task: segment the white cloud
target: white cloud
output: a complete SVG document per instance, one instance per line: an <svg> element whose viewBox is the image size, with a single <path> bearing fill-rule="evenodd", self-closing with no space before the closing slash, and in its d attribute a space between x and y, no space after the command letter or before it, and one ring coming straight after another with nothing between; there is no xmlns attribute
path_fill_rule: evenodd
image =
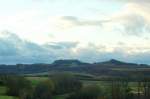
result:
<svg viewBox="0 0 150 99"><path fill-rule="evenodd" d="M112 29L109 31L115 31L115 30L120 32L121 33L128 34L129 36L134 35L139 36L140 34L140 36L150 32L149 29L150 31L150 15L149 11L150 3L144 2L143 0L143 3L138 2L134 1L136 2L130 2L126 3L124 7L118 12L114 14L110 17L109 17L111 21L110 23L106 23L106 28Z"/></svg>
<svg viewBox="0 0 150 99"><path fill-rule="evenodd" d="M129 46L123 43L119 43L119 44L115 46L97 45L90 43L88 45L84 46L79 46L81 45L77 42L53 42L42 45L39 45L35 43L20 39L17 35L7 32L3 33L1 33L0 38L0 63L10 64L21 63L50 63L55 60L58 59L68 59L70 58L75 59L79 59L83 61L89 62L93 62L107 60L112 58L119 59L126 61L132 62L136 62L145 63L143 62L149 63L149 61L147 60L150 56L150 47L146 46L140 47L133 46Z"/></svg>
<svg viewBox="0 0 150 99"><path fill-rule="evenodd" d="M27 6L27 2L23 7L17 7L16 13L10 9L11 5L7 10L5 6L0 9L5 8L4 13L1 13L0 20L0 30L9 30L16 33L8 33L4 34L0 33L0 63L4 62L5 63L24 63L45 62L49 62L55 59L62 58L78 58L82 60L89 61L97 61L111 58L115 58L127 60L132 59L129 61L139 62L137 61L144 62L144 60L148 60L150 49L150 14L149 12L150 8L150 4L149 0L107 0L105 5L106 5L112 1L110 6L103 6L104 2L98 3L101 1L106 1L106 0L98 0L90 1L90 3L85 0L82 1L79 6L75 6L81 1L71 0L75 2L71 2L70 0L63 0L66 2L61 2L57 0L51 0L51 5L49 0L39 1L39 4L37 1L29 2L32 5ZM26 5L29 9L25 9ZM118 42L123 42L119 45ZM102 15L101 11L105 14ZM17 4L23 4L21 2ZM112 5L118 5L117 7ZM120 9L122 5L123 9ZM36 2L36 4L32 4ZM91 44L88 43L91 42Z"/></svg>

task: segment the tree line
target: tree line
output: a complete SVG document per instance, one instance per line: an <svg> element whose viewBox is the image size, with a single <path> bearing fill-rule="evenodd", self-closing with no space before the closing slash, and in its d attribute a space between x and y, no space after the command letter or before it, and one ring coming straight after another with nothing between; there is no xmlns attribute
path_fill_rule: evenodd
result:
<svg viewBox="0 0 150 99"><path fill-rule="evenodd" d="M14 76L6 75L1 75L0 78L0 85L3 85L7 87L7 92L6 94L10 96L16 96L20 98L18 99L54 99L54 96L60 95L64 95L66 96L65 99L149 99L150 97L150 79L146 78L142 79L143 80L136 81L136 85L131 85L129 80L113 79L109 81L109 85L105 87L100 87L102 86L92 84L88 85L84 85L82 81L81 81L74 76L70 74L63 73L59 73L54 75L47 80L42 81L37 84L38 85L33 86L30 80L29 81L26 77L13 75ZM133 89L132 86L136 86L136 90Z"/></svg>

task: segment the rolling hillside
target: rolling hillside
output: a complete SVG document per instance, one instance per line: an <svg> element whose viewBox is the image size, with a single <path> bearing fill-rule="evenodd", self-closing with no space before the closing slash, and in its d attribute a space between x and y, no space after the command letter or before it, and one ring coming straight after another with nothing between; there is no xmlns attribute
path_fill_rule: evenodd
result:
<svg viewBox="0 0 150 99"><path fill-rule="evenodd" d="M0 73L3 74L31 74L42 73L59 72L63 72L65 71L70 72L81 73L90 74L98 76L107 76L128 77L135 76L135 74L138 75L150 76L150 66L145 64L141 64L129 63L124 62L113 59L111 59L111 60L103 62L93 63L94 64L86 63L82 62L78 60L57 60L55 61L51 64L26 64L8 65L0 65Z"/></svg>

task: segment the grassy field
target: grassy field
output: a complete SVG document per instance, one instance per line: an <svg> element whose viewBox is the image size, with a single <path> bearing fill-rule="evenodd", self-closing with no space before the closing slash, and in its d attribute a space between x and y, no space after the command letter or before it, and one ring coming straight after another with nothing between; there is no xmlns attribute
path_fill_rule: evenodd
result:
<svg viewBox="0 0 150 99"><path fill-rule="evenodd" d="M29 80L30 80L33 86L37 85L39 82L43 81L48 80L48 77L25 77Z"/></svg>
<svg viewBox="0 0 150 99"><path fill-rule="evenodd" d="M53 99L67 99L65 97L67 96L63 95L57 95L59 96L54 96Z"/></svg>
<svg viewBox="0 0 150 99"><path fill-rule="evenodd" d="M83 86L93 85L97 85L98 86L103 90L104 88L104 90L110 87L111 86L111 82L107 81L102 81L88 80L80 80L83 82ZM27 79L29 79L31 81L33 86L37 85L39 82L43 81L48 79L48 77L27 77ZM137 82L130 82L129 85L131 88L133 92L137 92L138 88L137 86ZM65 96L61 95L59 96L55 96L54 99L65 99Z"/></svg>
<svg viewBox="0 0 150 99"><path fill-rule="evenodd" d="M80 80L83 82L83 86L93 85L97 85L101 87L102 88L103 88L111 86L111 82L105 81L101 81L87 80ZM28 81L29 79L34 87L36 85L40 82L43 81L50 79L47 77L27 77ZM137 83L135 82L130 82L129 85L135 92L137 89ZM59 95L58 98L59 99ZM0 91L0 93L1 93L1 92Z"/></svg>
<svg viewBox="0 0 150 99"><path fill-rule="evenodd" d="M9 96L0 96L0 99L19 99L17 97Z"/></svg>

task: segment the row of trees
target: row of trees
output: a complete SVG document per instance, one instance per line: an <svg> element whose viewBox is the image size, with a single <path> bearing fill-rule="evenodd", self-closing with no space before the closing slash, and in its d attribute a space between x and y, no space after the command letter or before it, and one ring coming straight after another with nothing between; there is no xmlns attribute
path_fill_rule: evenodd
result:
<svg viewBox="0 0 150 99"><path fill-rule="evenodd" d="M13 96L17 96L21 99L53 99L53 96L67 94L66 97L67 95L66 99L149 99L150 97L150 83L148 79L145 79L141 81L137 81L137 86L136 84L137 91L134 91L131 87L128 81L122 80L113 80L108 82L110 82L109 86L102 88L100 86L96 85L83 85L81 81L76 78L72 75L68 74L55 74L55 75L49 78L49 80L42 81L35 86L32 85L30 81L25 78L21 76L0 76L0 84L7 86L7 94Z"/></svg>
<svg viewBox="0 0 150 99"><path fill-rule="evenodd" d="M78 89L79 91L82 86L82 83L72 75L68 74L56 74L56 75L52 77L47 80L39 82L36 86L33 86L31 82L24 77L22 76L12 76L6 75L0 76L0 84L6 86L7 86L7 95L14 96L16 96L20 98L21 99L52 99L54 95L58 95L63 94L76 92Z"/></svg>

